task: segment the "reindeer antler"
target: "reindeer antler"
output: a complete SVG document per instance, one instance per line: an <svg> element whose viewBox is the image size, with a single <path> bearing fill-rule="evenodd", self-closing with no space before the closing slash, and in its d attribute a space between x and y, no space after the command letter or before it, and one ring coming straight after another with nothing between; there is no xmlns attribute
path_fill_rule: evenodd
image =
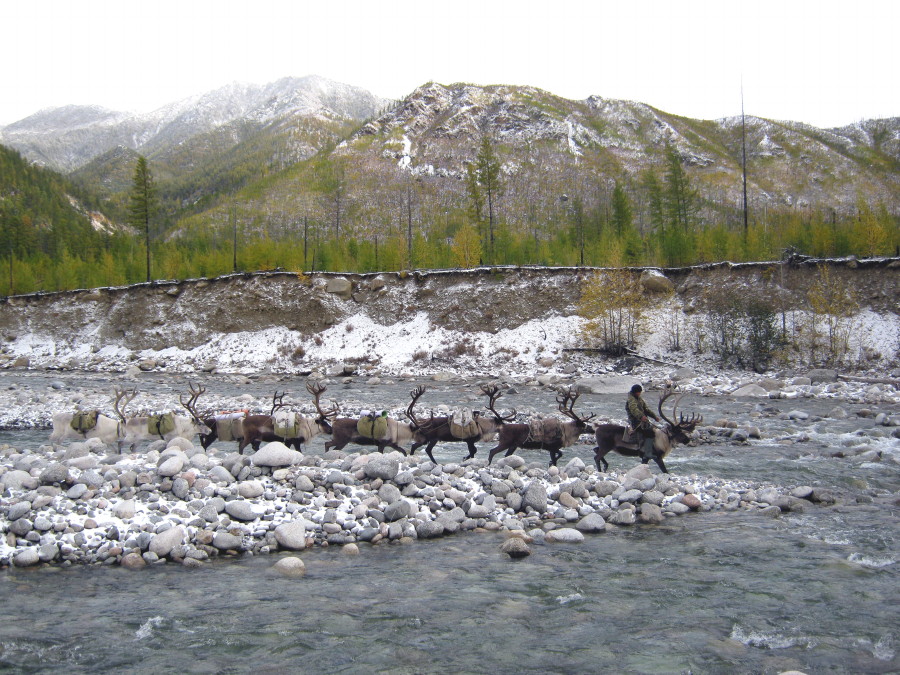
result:
<svg viewBox="0 0 900 675"><path fill-rule="evenodd" d="M314 398L314 404L317 411L323 419L328 419L336 417L339 411L339 405L334 401L332 407L325 411L320 406L320 395L326 391L327 387L319 382L315 382L307 381L306 386L307 390Z"/></svg>
<svg viewBox="0 0 900 675"><path fill-rule="evenodd" d="M282 391L280 395L276 389L273 395L272 406L270 411L269 416L273 416L277 409L278 410L286 406L288 404L283 403L283 399L287 391Z"/></svg>
<svg viewBox="0 0 900 675"><path fill-rule="evenodd" d="M187 402L184 401L183 395L179 395L179 400L181 404L190 414L194 420L201 422L201 415L196 411L195 404L201 395L206 392L206 388L198 384L196 390L192 383L189 383L189 391L191 395Z"/></svg>
<svg viewBox="0 0 900 675"><path fill-rule="evenodd" d="M117 415L123 423L126 422L125 409L130 402L135 398L138 393L137 388L127 389L121 389L116 386L114 390L115 396L113 407Z"/></svg>
<svg viewBox="0 0 900 675"><path fill-rule="evenodd" d="M514 408L510 415L506 416L502 416L495 410L494 405L501 395L502 395L497 385L487 385L481 384L480 388L483 393L488 396L488 409L494 415L498 422L503 423L511 421L515 419L517 413Z"/></svg>
<svg viewBox="0 0 900 675"><path fill-rule="evenodd" d="M667 422L672 427L693 427L702 422L702 415L698 416L693 412L690 419L686 420L683 414L678 415L678 424L667 418L662 409L663 403L668 399L675 394L676 385L670 382L666 382L663 395L660 397L658 407L661 418ZM675 418L678 405L682 399L686 394L686 392L678 395L674 402L673 406L672 417Z"/></svg>
<svg viewBox="0 0 900 675"><path fill-rule="evenodd" d="M419 385L410 392L411 400L406 410L406 415L418 429L423 425L415 418L414 407L420 397L424 394L427 389L426 385Z"/></svg>
<svg viewBox="0 0 900 675"><path fill-rule="evenodd" d="M663 410L663 405L669 398L675 394L675 385L671 382L667 381L664 386L663 393L660 397L658 403L658 411L662 419L672 427L678 426L666 416ZM677 400L676 405L677 407ZM673 412L674 414L674 407Z"/></svg>
<svg viewBox="0 0 900 675"><path fill-rule="evenodd" d="M585 423L597 415L592 413L585 417L579 416L573 409L575 403L581 394L571 388L567 389L560 389L556 399L558 406L560 412L575 421L581 423Z"/></svg>

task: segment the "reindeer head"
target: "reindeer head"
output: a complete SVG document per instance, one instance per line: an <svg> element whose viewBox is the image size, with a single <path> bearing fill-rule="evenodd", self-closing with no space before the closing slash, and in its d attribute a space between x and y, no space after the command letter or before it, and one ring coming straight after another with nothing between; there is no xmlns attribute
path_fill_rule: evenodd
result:
<svg viewBox="0 0 900 675"><path fill-rule="evenodd" d="M332 433L331 421L338 415L339 407L334 401L332 405L328 410L323 410L320 403L320 395L326 391L326 387L319 382L314 382L308 381L306 384L307 391L313 396L314 403L318 416L315 420L316 424L327 434Z"/></svg>
<svg viewBox="0 0 900 675"><path fill-rule="evenodd" d="M208 434L212 431L203 420L204 416L198 413L196 409L196 403L199 398L207 389L199 384L195 389L194 385L189 383L189 392L191 395L186 403L184 399L183 395L179 395L179 399L182 406L186 409L197 428L199 434Z"/></svg>
<svg viewBox="0 0 900 675"><path fill-rule="evenodd" d="M660 398L658 404L658 409L660 416L667 424L667 434L675 441L683 444L688 443L694 430L703 420L702 416L692 414L688 420L683 415L679 415L677 424L667 417L663 411L663 403L669 398L675 394L675 385L667 381L663 394ZM681 394L674 400L672 417L675 417L678 404L685 394Z"/></svg>
<svg viewBox="0 0 900 675"><path fill-rule="evenodd" d="M594 413L584 416L580 416L574 412L573 408L576 401L581 394L571 388L566 389L560 389L556 398L560 412L574 421L579 428L586 427L589 420L596 416Z"/></svg>
<svg viewBox="0 0 900 675"><path fill-rule="evenodd" d="M138 393L137 389L121 389L117 386L114 391L115 395L113 407L116 414L123 424L127 422L125 414L125 410L128 404L135 398Z"/></svg>
<svg viewBox="0 0 900 675"><path fill-rule="evenodd" d="M483 385L479 386L483 393L488 396L488 403L487 408L494 416L495 421L501 425L513 421L516 417L517 413L515 409L509 415L503 416L498 413L494 407L496 402L502 394L497 385Z"/></svg>

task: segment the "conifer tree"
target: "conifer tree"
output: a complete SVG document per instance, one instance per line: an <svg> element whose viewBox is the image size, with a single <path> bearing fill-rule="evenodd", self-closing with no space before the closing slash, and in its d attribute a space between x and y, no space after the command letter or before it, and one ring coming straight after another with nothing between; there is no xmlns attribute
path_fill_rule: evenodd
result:
<svg viewBox="0 0 900 675"><path fill-rule="evenodd" d="M472 200L476 218L480 221L482 207L487 206L488 226L488 252L491 262L494 262L495 234L495 216L496 202L502 194L503 188L500 176L501 164L494 151L490 136L484 135L474 163L469 165L467 171L467 187Z"/></svg>
<svg viewBox="0 0 900 675"><path fill-rule="evenodd" d="M146 253L146 281L151 281L150 225L158 209L158 199L155 184L145 156L139 156L137 162L133 179L133 185L129 200L129 206L128 223L137 228L143 230L145 239Z"/></svg>

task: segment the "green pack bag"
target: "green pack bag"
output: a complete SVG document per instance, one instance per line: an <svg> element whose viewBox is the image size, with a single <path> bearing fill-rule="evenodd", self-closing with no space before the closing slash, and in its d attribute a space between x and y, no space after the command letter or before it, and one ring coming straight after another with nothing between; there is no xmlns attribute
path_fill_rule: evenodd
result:
<svg viewBox="0 0 900 675"><path fill-rule="evenodd" d="M379 416L367 415L360 418L357 424L357 431L361 436L371 439L383 439L387 438L388 432L388 419L385 413Z"/></svg>
<svg viewBox="0 0 900 675"><path fill-rule="evenodd" d="M175 424L174 413L151 414L148 418L148 433L152 435L157 435L163 437L175 429Z"/></svg>
<svg viewBox="0 0 900 675"><path fill-rule="evenodd" d="M85 433L95 428L96 427L99 411L96 410L92 411L81 411L74 413L70 425L72 429L80 433Z"/></svg>

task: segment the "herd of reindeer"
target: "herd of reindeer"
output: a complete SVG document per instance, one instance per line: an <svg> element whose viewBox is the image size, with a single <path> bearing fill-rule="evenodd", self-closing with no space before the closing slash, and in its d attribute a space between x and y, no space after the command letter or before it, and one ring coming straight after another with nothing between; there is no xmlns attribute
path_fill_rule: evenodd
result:
<svg viewBox="0 0 900 675"><path fill-rule="evenodd" d="M183 437L191 440L197 434L204 449L217 440L236 440L240 454L249 445L256 451L262 442L279 441L298 450L318 434L331 435L324 449L342 449L350 443L376 447L382 454L387 446L407 454L402 444L412 442L408 454L423 446L429 458L437 464L432 452L437 443L466 443L468 450L467 459L475 457L478 442L498 441L488 454L488 465L500 452L510 457L518 448L546 450L550 456L550 465L555 465L562 455L562 448L575 444L583 433L593 430L596 445L593 450L598 470L605 471L609 468L605 456L612 450L626 456L641 457L638 442L629 442L630 430L618 423L588 424L595 414L580 415L573 410L579 394L571 389L560 389L556 397L558 412L567 418L543 417L526 422L516 422L516 410L502 415L495 406L502 393L497 385L482 384L479 389L487 398L486 410L438 416L419 416L414 409L427 387L420 385L410 392L411 400L405 412L409 422L387 417L379 427L362 425L359 418L338 417L339 407L335 402L325 410L320 400L327 387L317 382L307 382L306 389L312 396L316 414L312 417L288 409L281 394L275 391L269 414L251 414L247 411L216 414L199 414L195 405L206 388L190 384L188 399L181 395L178 399L188 415L168 413L164 424L160 416L126 416L125 407L139 392L116 388L113 406L117 419L92 410L90 422L85 423L78 413L54 414L51 443L56 444L67 438L98 438L108 445L116 444L120 453L125 446L132 450L143 440ZM663 403L676 393L671 385L667 385L659 399L658 410L664 425L655 429L654 460L662 472L669 473L663 461L676 443L686 443L703 417L679 415L675 423L664 414ZM675 399L672 411L674 419L682 394Z"/></svg>

